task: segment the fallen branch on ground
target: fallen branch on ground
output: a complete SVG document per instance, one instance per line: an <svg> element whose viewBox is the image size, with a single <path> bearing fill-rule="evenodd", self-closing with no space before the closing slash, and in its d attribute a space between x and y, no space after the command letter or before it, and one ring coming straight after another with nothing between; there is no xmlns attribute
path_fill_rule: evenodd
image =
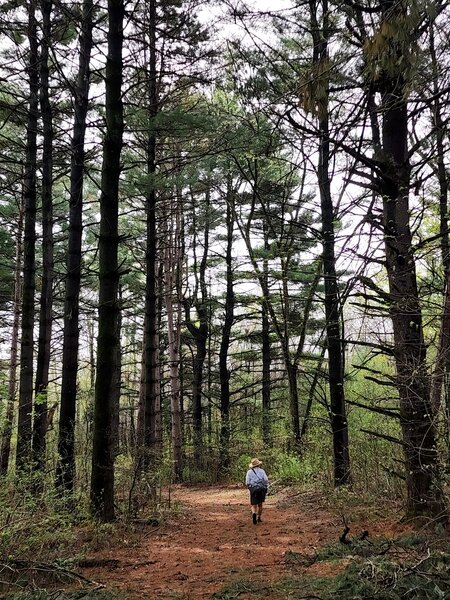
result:
<svg viewBox="0 0 450 600"><path fill-rule="evenodd" d="M89 579L77 572L54 563L47 563L22 559L10 559L0 561L0 573L8 569L10 572L35 571L60 576L65 576L72 579L77 579L91 585L104 587L103 585Z"/></svg>

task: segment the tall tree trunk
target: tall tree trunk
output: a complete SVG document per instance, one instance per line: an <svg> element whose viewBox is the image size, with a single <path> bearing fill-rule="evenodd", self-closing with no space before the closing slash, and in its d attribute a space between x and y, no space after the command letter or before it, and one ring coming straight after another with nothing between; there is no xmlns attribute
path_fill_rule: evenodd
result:
<svg viewBox="0 0 450 600"><path fill-rule="evenodd" d="M14 412L17 389L17 377L18 355L20 318L21 310L20 306L21 294L21 280L23 253L23 219L24 219L22 202L20 202L16 240L13 307L13 321L11 335L11 345L9 367L8 398L4 425L1 437L0 456L0 475L6 475L8 470L14 417Z"/></svg>
<svg viewBox="0 0 450 600"><path fill-rule="evenodd" d="M289 402L291 422L291 427L292 439L290 443L292 451L298 452L300 448L301 435L300 424L299 399L298 394L298 367L296 363L291 360L288 350L286 348L283 353L284 355L286 371L288 380L289 396Z"/></svg>
<svg viewBox="0 0 450 600"><path fill-rule="evenodd" d="M434 101L432 107L432 120L437 152L436 161L436 167L439 184L439 204L441 247L442 264L445 276L443 305L441 321L439 344L432 381L431 394L431 401L434 415L438 413L441 402L442 388L445 378L450 372L450 257L448 223L448 176L445 161L445 137L447 133L442 114L441 98L439 92L439 66L436 54L434 31L436 24L430 23L430 52L432 68Z"/></svg>
<svg viewBox="0 0 450 600"><path fill-rule="evenodd" d="M35 286L35 254L36 232L36 171L39 77L39 67L36 10L36 0L31 0L28 4L28 19L27 34L29 45L29 50L27 72L29 83L29 100L26 135L26 149L23 188L25 218L24 229L24 250L21 335L19 403L18 425L16 455L16 468L20 469L26 465L30 459L32 435L33 370L34 346L34 327L35 313L34 308Z"/></svg>
<svg viewBox="0 0 450 600"><path fill-rule="evenodd" d="M426 346L424 341L421 308L418 294L414 255L412 251L412 239L409 221L409 202L410 170L407 145L408 137L408 112L404 77L401 73L390 76L385 72L381 91L382 143L383 156L381 190L383 201L383 215L386 262L390 295L390 311L394 334L394 348L400 404L400 414L403 437L407 490L407 511L409 515L435 517L443 513L443 505L438 480L437 457L429 381L426 363ZM395 3L391 0L384 0L380 3L382 10L382 25L406 26L407 4L404 0ZM403 44L397 44L395 38L387 38L386 49L394 63L402 58Z"/></svg>
<svg viewBox="0 0 450 600"><path fill-rule="evenodd" d="M111 402L112 406L112 423L111 428L112 442L112 448L113 456L116 457L120 451L119 447L120 443L119 435L120 421L120 402L122 386L122 346L121 341L122 319L122 289L119 282L118 293L118 314L117 323L118 339L116 349L116 356L114 366L114 376L115 380L112 386L113 393Z"/></svg>
<svg viewBox="0 0 450 600"><path fill-rule="evenodd" d="M159 108L158 104L156 54L156 0L149 0L149 21L148 25L149 45L148 98L148 111L149 125L147 145L147 168L148 184L146 200L146 218L147 222L146 243L146 280L145 303L145 331L144 335L145 347L144 355L143 446L140 450L144 452L144 467L148 468L161 450L162 441L157 423L161 400L159 390L159 350L157 292L157 262L156 201L155 177L157 165L156 159L157 135L155 128L155 121Z"/></svg>
<svg viewBox="0 0 450 600"><path fill-rule="evenodd" d="M232 255L234 224L234 192L232 188L231 182L229 182L227 188L227 195L226 202L227 206L226 213L227 234L225 255L226 273L225 310L219 353L220 404L220 436L219 447L220 451L219 464L219 473L225 474L230 464L230 438L231 434L230 427L230 372L228 368L228 355L230 346L231 332L234 321L235 296L233 278L233 260Z"/></svg>
<svg viewBox="0 0 450 600"><path fill-rule="evenodd" d="M201 468L203 441L203 408L202 404L203 392L203 377L204 365L207 354L207 346L209 335L209 327L208 294L206 279L207 260L209 251L210 203L210 190L207 189L205 199L205 225L202 256L197 275L196 240L196 235L194 231L194 266L196 281L195 297L193 303L197 313L198 325L191 321L189 306L186 307L186 325L195 341L195 354L193 362L192 405L193 433L194 460L197 467ZM193 214L195 219L195 207L193 202ZM194 219L192 227L196 228L196 224ZM198 287L200 287L200 297L198 297Z"/></svg>
<svg viewBox="0 0 450 600"><path fill-rule="evenodd" d="M207 353L208 328L207 321L202 308L199 313L200 323L198 327L194 326L196 330L194 336L196 350L193 365L192 402L193 436L194 456L194 460L197 467L201 467L202 460L203 438L203 408L202 404L203 390L203 368Z"/></svg>
<svg viewBox="0 0 450 600"><path fill-rule="evenodd" d="M181 481L182 477L182 426L181 403L180 358L180 322L177 307L179 303L178 297L175 304L173 299L177 291L176 281L175 280L180 258L179 253L180 220L177 208L177 215L168 215L168 229L165 236L166 242L164 268L165 292L165 301L168 324L168 345L171 398L171 435L174 475L175 481ZM171 220L175 227L171 226Z"/></svg>
<svg viewBox="0 0 450 600"><path fill-rule="evenodd" d="M51 20L52 0L41 0L42 28L42 34L40 64L40 102L43 127L42 186L42 249L43 263L40 304L38 348L36 371L33 434L33 460L37 469L42 470L45 464L45 459L47 424L47 403L49 378L50 348L52 329L53 289L54 271L53 238L53 113L49 95L49 48L51 44Z"/></svg>
<svg viewBox="0 0 450 600"><path fill-rule="evenodd" d="M326 337L327 342L331 424L333 440L334 474L334 482L336 486L348 484L350 480L350 462L348 442L348 430L344 389L344 350L341 337L341 309L336 268L334 223L335 217L331 194L330 163L328 79L320 76L326 69L326 64L328 60L329 18L328 0L321 0L322 27L320 27L317 16L318 6L315 0L310 0L310 8L313 42L313 61L318 79L318 85L326 89L317 97L319 126L319 149L318 178L321 207L323 258L323 267L325 294Z"/></svg>
<svg viewBox="0 0 450 600"><path fill-rule="evenodd" d="M283 318L282 323L283 332L282 341L282 348L288 381L292 436L291 445L293 451L299 451L301 439L300 420L300 412L298 390L298 365L299 353L292 359L290 348L291 334L290 328L291 316L291 301L289 293L288 280L288 274L290 259L286 256L281 257L282 289L281 301Z"/></svg>
<svg viewBox="0 0 450 600"><path fill-rule="evenodd" d="M105 86L106 92L106 133L104 138L100 204L99 269L99 313L97 348L97 364L95 390L94 423L92 461L91 490L91 513L103 521L111 521L114 517L114 463L112 430L114 387L117 381L116 366L117 349L119 341L118 320L118 287L119 279L118 256L119 235L118 230L120 159L124 126L122 97L123 61L122 57L123 37L124 0L108 0L108 49Z"/></svg>
<svg viewBox="0 0 450 600"><path fill-rule="evenodd" d="M271 364L271 353L269 313L266 304L262 303L262 320L261 324L262 346L262 430L263 440L265 444L271 445ZM268 261L266 257L269 250L268 227L264 220L263 228L265 255L263 262L262 275L264 282L264 288L268 290Z"/></svg>
<svg viewBox="0 0 450 600"><path fill-rule="evenodd" d="M85 158L84 151L90 80L90 59L92 46L93 0L84 0L83 7L77 82L74 91L74 124L71 143L70 201L68 252L67 256L64 307L61 401L58 440L58 459L56 483L61 490L72 491L75 475L75 431L79 336L79 300L81 277L81 271L83 192L83 179Z"/></svg>

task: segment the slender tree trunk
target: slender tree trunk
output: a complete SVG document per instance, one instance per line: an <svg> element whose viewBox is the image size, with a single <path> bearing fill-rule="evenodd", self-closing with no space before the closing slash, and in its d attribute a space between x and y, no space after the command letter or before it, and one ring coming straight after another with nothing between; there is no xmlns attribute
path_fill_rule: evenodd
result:
<svg viewBox="0 0 450 600"><path fill-rule="evenodd" d="M0 475L6 475L8 470L12 436L17 388L17 376L18 356L19 334L21 307L20 309L21 291L21 279L23 255L23 208L20 204L16 241L15 263L14 286L13 309L13 321L11 335L11 346L9 366L8 399L4 425L1 438L0 455Z"/></svg>
<svg viewBox="0 0 450 600"><path fill-rule="evenodd" d="M177 482L182 480L182 435L181 402L180 363L180 323L176 306L173 300L176 291L176 284L175 277L179 262L179 252L178 241L180 223L178 213L175 217L175 227L171 227L170 223L174 216L168 215L168 229L166 239L164 269L165 291L165 301L168 324L168 345L171 398L171 435L174 471L174 477Z"/></svg>
<svg viewBox="0 0 450 600"><path fill-rule="evenodd" d="M100 204L99 267L99 315L97 349L97 367L96 374L91 487L91 513L102 521L111 521L114 517L114 463L112 429L114 389L117 379L116 357L119 340L118 321L118 287L119 279L118 256L119 235L118 230L120 161L123 133L123 108L121 96L122 92L123 62L122 56L124 7L124 0L108 0L108 53L106 65L106 133L104 138Z"/></svg>
<svg viewBox="0 0 450 600"><path fill-rule="evenodd" d="M325 78L320 84L327 88L318 99L319 136L319 149L318 178L321 206L324 286L325 290L325 307L331 421L333 440L334 474L334 482L336 486L348 484L350 480L350 463L348 441L348 430L344 389L344 350L341 337L341 308L336 267L334 225L335 215L331 194L329 126L328 107L328 82ZM329 18L328 0L321 0L322 27L320 27L317 16L318 6L315 0L310 0L313 43L313 60L319 79L322 71L326 72L325 66L328 60Z"/></svg>
<svg viewBox="0 0 450 600"><path fill-rule="evenodd" d="M96 368L95 367L95 326L94 321L91 317L87 322L88 339L89 351L89 372L90 390L93 391L95 387Z"/></svg>
<svg viewBox="0 0 450 600"><path fill-rule="evenodd" d="M192 400L193 435L194 455L195 464L200 468L202 460L203 436L203 409L202 405L203 389L203 368L207 352L208 328L207 323L203 322L198 328L194 336L196 348L193 367Z"/></svg>
<svg viewBox="0 0 450 600"><path fill-rule="evenodd" d="M81 279L82 250L83 177L85 160L84 151L90 80L90 60L92 44L93 0L83 0L82 24L77 82L74 92L74 123L71 144L70 202L69 213L69 233L65 288L61 399L58 442L58 459L56 483L61 490L72 491L75 477L75 429L79 340L79 299Z"/></svg>
<svg viewBox="0 0 450 600"><path fill-rule="evenodd" d="M383 135L382 148L384 155L382 178L383 213L386 262L390 294L390 313L393 325L397 383L400 401L400 414L403 436L407 490L407 511L410 516L436 517L443 514L443 505L438 482L437 456L428 376L426 362L426 346L424 341L421 308L419 298L409 219L409 201L410 170L407 145L408 135L408 113L404 78L400 73L394 77L385 76L381 97L382 131ZM390 0L383 0L381 4L383 13L382 23L406 23L407 2L402 1L395 4ZM388 41L386 51L398 59L401 46Z"/></svg>
<svg viewBox="0 0 450 600"><path fill-rule="evenodd" d="M141 359L141 373L139 383L139 393L137 410L136 429L136 436L134 441L135 455L135 468L138 472L142 469L144 441L144 420L145 416L144 412L145 406L145 350L146 346L145 337L145 324L144 322L143 345Z"/></svg>
<svg viewBox="0 0 450 600"><path fill-rule="evenodd" d="M156 161L157 133L155 129L155 119L158 113L157 73L156 60L156 0L149 0L149 20L148 29L149 41L148 106L149 128L147 147L147 164L148 186L146 202L147 233L146 262L145 324L144 381L144 401L143 418L144 434L143 439L144 467L148 469L152 460L156 459L155 453L161 451L162 440L159 436L157 424L157 415L160 411L159 374L159 348L157 296L157 262L156 201L155 177L157 165Z"/></svg>
<svg viewBox="0 0 450 600"><path fill-rule="evenodd" d="M298 367L296 363L292 361L285 350L284 354L285 358L285 364L287 373L289 392L289 401L291 421L292 441L292 450L298 452L300 449L301 434L300 425L299 400L298 395Z"/></svg>
<svg viewBox="0 0 450 600"><path fill-rule="evenodd" d="M261 325L262 343L262 430L263 440L265 444L271 445L271 365L270 321L267 307L264 302L262 305L262 321ZM264 282L264 288L268 290L268 260L264 257L263 264L262 275ZM265 220L263 225L264 245L266 253L269 249L268 228Z"/></svg>
<svg viewBox="0 0 450 600"><path fill-rule="evenodd" d="M317 365L316 369L314 373L313 379L308 389L308 400L306 404L302 426L301 434L302 438L305 436L309 428L310 416L313 403L317 386L321 377L321 370L324 359L326 349L322 348L320 359Z"/></svg>
<svg viewBox="0 0 450 600"><path fill-rule="evenodd" d="M209 336L208 309L207 301L208 297L206 278L207 261L209 250L210 191L208 188L205 199L205 227L203 245L203 252L198 271L198 281L200 289L200 298L195 297L194 304L199 322L198 326L192 321L187 307L186 325L194 339L196 348L193 363L192 404L193 434L194 458L197 467L201 467L203 440L203 408L202 404L203 392L203 373L207 352L207 345ZM194 269L196 270L197 263L195 254ZM194 253L195 253L196 240L194 236ZM192 210L195 218L195 206ZM192 226L196 227L195 221ZM194 275L197 277L197 270Z"/></svg>
<svg viewBox="0 0 450 600"><path fill-rule="evenodd" d="M289 398L291 421L291 426L293 438L291 443L293 451L299 452L300 448L301 437L300 422L300 412L298 390L298 361L299 353L293 360L291 354L290 347L291 333L290 329L291 317L291 301L289 293L288 280L288 274L290 259L284 255L281 259L282 285L282 310L283 318L282 325L283 329L282 344L283 354L287 373L289 392Z"/></svg>
<svg viewBox="0 0 450 600"><path fill-rule="evenodd" d="M114 458L118 455L120 442L119 436L120 420L120 402L122 386L122 346L121 341L122 319L122 290L119 283L118 292L118 317L117 321L118 339L116 350L116 356L114 366L115 371L114 376L114 380L112 388L113 392L112 401L112 424L111 428L112 436L112 450Z"/></svg>
<svg viewBox="0 0 450 600"><path fill-rule="evenodd" d="M47 424L47 408L50 356L50 347L52 331L53 287L54 271L53 238L53 113L49 95L49 49L51 42L51 22L52 0L41 0L42 28L43 34L41 44L40 69L40 102L43 127L42 186L42 249L43 263L40 304L38 349L36 371L33 434L33 460L37 469L42 470L45 465L45 459Z"/></svg>
<svg viewBox="0 0 450 600"><path fill-rule="evenodd" d="M228 368L228 355L230 346L231 332L234 321L235 296L233 278L233 263L232 254L234 223L234 210L233 206L234 202L233 191L229 181L227 192L227 207L226 214L227 232L225 256L226 272L225 311L219 354L220 401L220 415L221 419L220 432L220 443L219 441L220 454L219 473L225 474L230 464L230 438L231 434L230 427L230 372Z"/></svg>
<svg viewBox="0 0 450 600"><path fill-rule="evenodd" d="M29 83L29 101L26 138L26 150L23 189L25 219L24 228L24 250L21 335L19 403L18 427L16 455L16 468L20 469L26 465L30 459L32 435L33 370L34 346L34 327L35 313L34 308L35 286L35 254L36 232L36 172L37 138L39 79L39 68L36 11L36 0L31 0L28 4L28 19L27 34L29 45L29 52L27 72Z"/></svg>
<svg viewBox="0 0 450 600"><path fill-rule="evenodd" d="M445 276L444 287L444 293L439 344L432 381L431 394L431 400L434 416L438 413L441 402L442 388L446 376L450 371L450 258L448 224L448 176L445 161L445 150L444 141L447 133L442 114L441 99L439 95L439 67L436 55L434 32L434 23L430 23L430 50L433 78L433 93L436 98L432 107L432 119L437 150L436 165L439 184L439 204L441 247L442 264Z"/></svg>
<svg viewBox="0 0 450 600"><path fill-rule="evenodd" d="M164 293L163 289L164 281L164 261L159 259L157 267L157 314L156 329L155 346L158 350L157 359L157 375L155 383L155 393L158 400L154 406L154 416L153 420L155 425L155 442L159 452L163 450L163 416L162 409L161 374L162 352L159 333L162 329L162 318L164 299Z"/></svg>

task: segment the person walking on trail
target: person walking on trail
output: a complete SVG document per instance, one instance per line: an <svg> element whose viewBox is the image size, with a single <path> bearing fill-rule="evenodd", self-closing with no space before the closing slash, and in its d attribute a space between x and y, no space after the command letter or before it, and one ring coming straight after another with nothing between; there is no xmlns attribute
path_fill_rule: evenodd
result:
<svg viewBox="0 0 450 600"><path fill-rule="evenodd" d="M261 467L262 462L257 458L253 458L249 465L249 470L247 471L245 483L250 492L250 500L252 515L252 520L255 525L259 522L261 522L261 517L263 510L263 504L266 497L268 486L268 478L265 471Z"/></svg>

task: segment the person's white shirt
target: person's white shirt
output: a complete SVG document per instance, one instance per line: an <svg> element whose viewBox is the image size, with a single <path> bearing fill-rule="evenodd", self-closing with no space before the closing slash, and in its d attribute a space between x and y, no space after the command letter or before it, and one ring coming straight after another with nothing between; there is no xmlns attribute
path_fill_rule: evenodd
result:
<svg viewBox="0 0 450 600"><path fill-rule="evenodd" d="M260 467L255 467L247 471L245 484L248 486L250 486L260 482L261 481L268 485L268 478L264 470Z"/></svg>

